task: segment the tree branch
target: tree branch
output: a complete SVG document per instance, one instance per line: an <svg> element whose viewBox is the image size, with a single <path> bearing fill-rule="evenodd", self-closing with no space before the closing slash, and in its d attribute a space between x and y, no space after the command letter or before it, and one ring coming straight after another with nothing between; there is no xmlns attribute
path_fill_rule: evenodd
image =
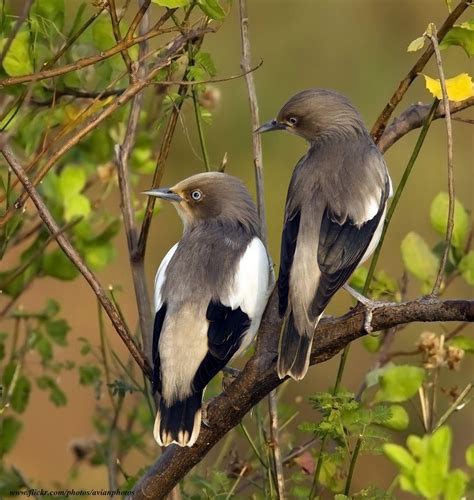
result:
<svg viewBox="0 0 474 500"><path fill-rule="evenodd" d="M87 281L109 317L114 327L132 356L138 364L147 377L151 379L151 370L150 366L122 320L120 314L109 299L106 293L94 275L71 244L55 221L51 214L39 195L36 189L28 178L24 170L11 149L8 145L4 145L1 151L6 160L21 182L35 205L41 218L50 232L54 237L63 251Z"/></svg>
<svg viewBox="0 0 474 500"><path fill-rule="evenodd" d="M402 138L411 131L422 126L426 119L430 111L431 105L419 104L414 104L404 111L401 115L394 119L391 123L385 130L378 143L379 148L383 153L387 150L396 142ZM450 102L449 109L452 115L470 107L474 105L474 96L465 100L457 102ZM440 102L433 118L434 119L445 118L444 103Z"/></svg>
<svg viewBox="0 0 474 500"><path fill-rule="evenodd" d="M372 136L376 143L380 139L391 116L396 107L400 102L407 91L411 84L422 70L431 57L434 51L433 45L430 43L426 49L405 77L400 83L398 87L390 99L377 119L371 131ZM462 0L447 18L441 27L438 34L438 41L440 42L451 28L456 20L458 19L471 3L471 0Z"/></svg>
<svg viewBox="0 0 474 500"><path fill-rule="evenodd" d="M161 457L155 462L134 489L133 499L164 498L179 480L208 453L211 448L232 428L237 425L248 411L272 390L282 383L275 370L275 361L277 356L278 332L281 326L281 320L278 314L277 293L274 291L264 314L257 343L256 352L230 387L217 397L209 402L207 409L207 425L202 428L197 443L191 448L168 447ZM406 323L420 321L424 322L447 321L474 321L474 301L460 300L419 299L414 301L397 304L388 304L374 311L372 323L374 330L382 330ZM313 346L310 365L328 360L335 355L350 342L365 335L364 326L364 308L356 308L340 318L326 318L322 319L315 333L316 341Z"/></svg>

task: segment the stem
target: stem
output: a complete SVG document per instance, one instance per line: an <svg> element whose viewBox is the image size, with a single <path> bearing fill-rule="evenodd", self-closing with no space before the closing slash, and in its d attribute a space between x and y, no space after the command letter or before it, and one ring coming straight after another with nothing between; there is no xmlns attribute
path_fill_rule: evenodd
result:
<svg viewBox="0 0 474 500"><path fill-rule="evenodd" d="M202 119L200 112L200 105L198 101L197 90L194 85L192 88L192 96L197 127L199 138L201 148L206 169L209 173L211 170L207 149L205 141L203 128Z"/></svg>
<svg viewBox="0 0 474 500"><path fill-rule="evenodd" d="M464 399L469 393L473 387L474 383L470 382L461 393L444 414L440 418L438 422L432 431L434 432L440 427L444 424L451 415L453 413L459 409L459 407Z"/></svg>
<svg viewBox="0 0 474 500"><path fill-rule="evenodd" d="M243 423L240 423L240 426L254 453L257 458L261 464L265 469L269 468L261 456L247 429Z"/></svg>
<svg viewBox="0 0 474 500"><path fill-rule="evenodd" d="M428 115L420 132L419 136L395 194L386 215L384 224L380 240L374 253L365 283L363 291L364 296L368 293L375 269L388 228L391 221L407 182L425 139L439 103L439 99L435 99L431 107Z"/></svg>
<svg viewBox="0 0 474 500"><path fill-rule="evenodd" d="M111 402L112 408L117 411L114 398L111 390L110 383L111 385L110 376L110 369L106 352L106 347L105 330L104 326L102 309L101 305L99 301L97 301L98 313L98 317L100 340L100 349L103 363L104 367L105 377L107 385L107 391L109 395Z"/></svg>
<svg viewBox="0 0 474 500"><path fill-rule="evenodd" d="M285 486L283 468L281 452L279 440L278 414L277 399L277 390L275 389L268 395L268 402L270 425L271 448L273 456L274 466L274 473L276 480L277 496L279 500L285 500Z"/></svg>
<svg viewBox="0 0 474 500"><path fill-rule="evenodd" d="M432 295L438 295L440 289L448 258L453 233L454 223L454 211L455 203L454 182L453 159L453 143L451 114L444 72L438 42L436 26L432 23L428 27L426 36L430 39L434 50L441 85L443 101L445 110L445 119L447 135L447 159L449 204L448 205L448 217L445 240L445 246L438 272L435 283L432 290Z"/></svg>
<svg viewBox="0 0 474 500"><path fill-rule="evenodd" d="M349 494L351 484L354 470L355 466L363 439L363 435L359 435L355 446L354 452L352 453L351 460L345 487L344 494L348 496Z"/></svg>

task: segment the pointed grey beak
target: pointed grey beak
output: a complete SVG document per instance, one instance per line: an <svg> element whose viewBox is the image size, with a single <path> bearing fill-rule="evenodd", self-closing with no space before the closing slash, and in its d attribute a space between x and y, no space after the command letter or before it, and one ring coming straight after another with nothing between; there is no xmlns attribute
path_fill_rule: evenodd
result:
<svg viewBox="0 0 474 500"><path fill-rule="evenodd" d="M262 133L275 130L282 130L286 129L286 125L277 121L278 120L274 119L262 124L257 130L256 128L255 133Z"/></svg>
<svg viewBox="0 0 474 500"><path fill-rule="evenodd" d="M178 202L182 201L182 200L181 196L180 196L170 189L168 188L161 188L157 189L154 189L147 191L142 192L142 194L155 197L173 202Z"/></svg>

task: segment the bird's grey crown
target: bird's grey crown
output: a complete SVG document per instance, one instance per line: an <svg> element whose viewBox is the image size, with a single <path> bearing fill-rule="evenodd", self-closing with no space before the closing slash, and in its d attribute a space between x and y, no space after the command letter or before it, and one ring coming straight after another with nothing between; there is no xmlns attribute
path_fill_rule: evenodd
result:
<svg viewBox="0 0 474 500"><path fill-rule="evenodd" d="M295 126L287 128L312 143L330 137L338 136L369 135L361 116L349 100L343 95L331 90L315 88L300 92L289 99L281 109L276 120L283 123L289 122L291 118L296 118L297 122Z"/></svg>

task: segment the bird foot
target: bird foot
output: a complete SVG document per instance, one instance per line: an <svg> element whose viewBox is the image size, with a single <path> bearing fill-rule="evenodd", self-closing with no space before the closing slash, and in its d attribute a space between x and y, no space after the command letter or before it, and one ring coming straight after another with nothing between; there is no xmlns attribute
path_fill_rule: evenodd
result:
<svg viewBox="0 0 474 500"><path fill-rule="evenodd" d="M371 334L373 331L372 323L373 313L376 309L387 305L387 302L377 301L369 299L352 288L348 284L344 285L344 289L350 293L365 309L364 328L367 334Z"/></svg>
<svg viewBox="0 0 474 500"><path fill-rule="evenodd" d="M232 384L240 373L242 371L237 369L229 367L225 367L222 369L223 375L222 386L224 391Z"/></svg>

